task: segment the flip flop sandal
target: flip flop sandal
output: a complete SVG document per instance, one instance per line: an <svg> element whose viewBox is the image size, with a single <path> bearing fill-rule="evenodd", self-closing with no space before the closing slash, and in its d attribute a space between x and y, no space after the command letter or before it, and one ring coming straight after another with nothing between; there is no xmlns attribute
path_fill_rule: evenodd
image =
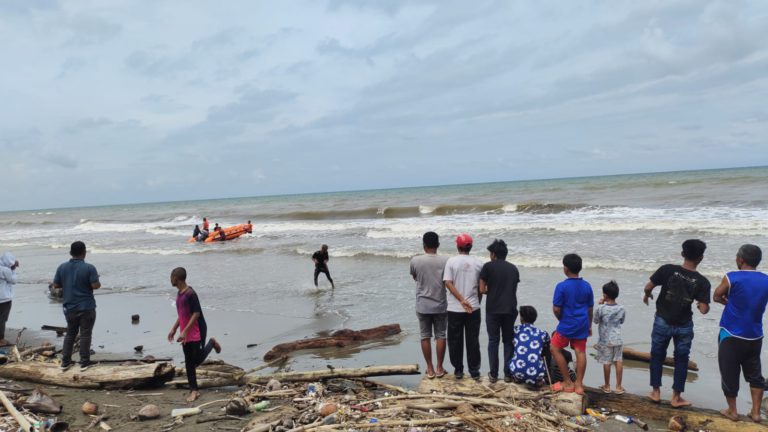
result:
<svg viewBox="0 0 768 432"><path fill-rule="evenodd" d="M554 392L561 392L564 390L562 382L557 382L551 385L550 386L550 390Z"/></svg>
<svg viewBox="0 0 768 432"><path fill-rule="evenodd" d="M433 374L426 374L426 377L429 379L434 379L436 376Z"/></svg>
<svg viewBox="0 0 768 432"><path fill-rule="evenodd" d="M436 374L435 377L439 379L444 377L445 375L446 377L447 372L443 371L445 372L439 373L441 374Z"/></svg>
<svg viewBox="0 0 768 432"><path fill-rule="evenodd" d="M610 394L611 392L611 391L610 387L602 386L598 387L604 392L602 393ZM615 392L618 394L621 394L617 392Z"/></svg>
<svg viewBox="0 0 768 432"><path fill-rule="evenodd" d="M623 389L619 390L620 389L617 389L613 391L614 394L621 395L626 393L627 392Z"/></svg>

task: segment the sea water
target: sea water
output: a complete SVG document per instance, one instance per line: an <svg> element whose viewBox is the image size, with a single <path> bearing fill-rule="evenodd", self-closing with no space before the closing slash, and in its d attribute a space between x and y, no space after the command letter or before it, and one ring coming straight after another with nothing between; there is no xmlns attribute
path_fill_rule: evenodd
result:
<svg viewBox="0 0 768 432"><path fill-rule="evenodd" d="M628 309L623 332L626 345L648 351L654 307L642 304L642 288L653 271L665 262L681 263L680 244L687 238L700 238L709 245L700 269L715 287L726 271L735 269L734 258L739 245L749 242L768 249L768 168L751 168L415 188L11 212L0 213L0 250L13 250L22 264L9 326L36 328L43 324L62 325L61 304L48 300L43 293L58 264L68 259L68 245L77 239L86 242L89 252L87 260L98 267L103 287L97 294L98 314L93 343L98 351L131 352L134 345L144 345L146 354L180 356L180 348L166 341L166 334L175 319L175 289L168 284L171 269L184 265L204 307L210 335L217 335L224 346L222 358L247 368L261 363L260 357L274 344L343 328L363 328L399 322L405 334L364 349L298 354L289 366L298 369L423 362L418 345L418 327L414 310L414 283L408 273L408 259L421 251L421 234L431 229L441 236L440 254L455 254L455 236L465 231L475 238L474 254L487 261L486 245L498 237L509 244L509 260L520 267L519 303L533 305L539 310L538 326L551 331L557 324L550 310L553 287L563 277L561 259L565 253L576 252L584 258L584 278L592 283L597 301L604 283L614 278L622 288L618 301ZM690 374L686 395L698 404L713 407L722 405L716 357L716 338L722 306L714 304L708 316L696 315L692 357L702 371ZM223 226L253 221L253 233L230 242L209 244L187 243L194 227L204 217ZM312 283L313 265L309 256L323 244L330 245L330 271L337 286L333 291L321 273L319 290ZM648 390L647 365L627 362L624 387L638 394ZM592 358L586 380L589 385L602 384L601 368ZM488 370L484 327L481 333L484 373ZM142 314L140 325L130 324L130 314ZM668 398L671 375L664 378L664 395ZM416 382L410 378L395 378L406 385ZM260 344L247 350L247 343Z"/></svg>

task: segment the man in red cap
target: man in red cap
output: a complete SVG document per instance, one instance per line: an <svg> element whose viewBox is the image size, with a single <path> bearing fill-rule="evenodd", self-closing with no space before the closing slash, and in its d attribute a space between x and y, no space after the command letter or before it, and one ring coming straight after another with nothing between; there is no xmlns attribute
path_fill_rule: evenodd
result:
<svg viewBox="0 0 768 432"><path fill-rule="evenodd" d="M458 255L449 258L446 264L443 278L446 286L450 293L447 297L448 328L447 337L449 357L454 369L454 374L457 379L462 379L464 375L463 354L464 343L466 340L468 370L471 377L477 381L480 377L481 358L479 340L481 321L479 283L479 275L483 264L478 258L469 255L473 244L473 239L469 234L463 233L456 238Z"/></svg>

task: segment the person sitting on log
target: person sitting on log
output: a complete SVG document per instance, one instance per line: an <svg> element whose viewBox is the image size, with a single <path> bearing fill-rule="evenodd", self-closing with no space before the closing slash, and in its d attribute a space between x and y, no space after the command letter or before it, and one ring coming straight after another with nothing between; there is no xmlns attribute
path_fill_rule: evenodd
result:
<svg viewBox="0 0 768 432"><path fill-rule="evenodd" d="M189 384L190 392L186 400L193 403L200 395L196 375L196 368L205 361L212 350L221 353L221 346L215 338L210 338L206 345L207 326L197 294L186 282L187 272L182 266L173 270L170 277L171 284L178 289L176 300L176 305L178 317L167 337L169 342L173 342L177 330L181 328L180 336L175 340L182 344L185 361L186 372Z"/></svg>
<svg viewBox="0 0 768 432"><path fill-rule="evenodd" d="M509 368L512 374L513 381L519 384L526 384L534 386L542 386L545 382L546 365L544 359L544 352L549 353L550 338L547 332L541 330L533 325L537 318L537 310L532 306L525 305L519 308L520 324L514 327L515 348L513 357L509 364Z"/></svg>
<svg viewBox="0 0 768 432"><path fill-rule="evenodd" d="M714 293L714 301L725 305L720 324L718 351L718 357L722 389L727 401L728 408L720 413L734 421L739 420L736 400L739 390L740 373L743 369L744 376L750 387L752 402L751 420L761 422L760 410L765 384L761 368L761 352L764 333L762 322L768 300L768 275L755 270L762 258L762 251L757 245L745 244L739 250L736 257L737 271L727 273Z"/></svg>

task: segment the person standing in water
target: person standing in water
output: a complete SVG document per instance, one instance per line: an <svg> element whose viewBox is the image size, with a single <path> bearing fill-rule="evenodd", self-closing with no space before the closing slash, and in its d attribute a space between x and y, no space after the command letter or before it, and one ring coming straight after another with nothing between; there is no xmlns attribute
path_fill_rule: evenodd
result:
<svg viewBox="0 0 768 432"><path fill-rule="evenodd" d="M203 221L203 230L208 231L209 231L209 222L206 216L205 218L204 216Z"/></svg>
<svg viewBox="0 0 768 432"><path fill-rule="evenodd" d="M177 330L181 329L177 342L181 343L184 355L186 371L190 392L186 399L189 402L193 402L200 396L196 376L196 367L204 362L212 350L221 353L221 346L215 338L210 338L206 344L207 326L197 294L186 282L187 272L182 266L173 270L170 277L170 282L178 291L176 299L176 305L178 317L167 337L169 342L173 342Z"/></svg>
<svg viewBox="0 0 768 432"><path fill-rule="evenodd" d="M314 284L317 289L318 285L318 277L320 273L324 273L331 284L332 289L336 289L334 283L330 275L327 263L329 262L328 245L323 244L320 250L316 251L312 256L312 260L315 264L314 279Z"/></svg>
<svg viewBox="0 0 768 432"><path fill-rule="evenodd" d="M19 267L19 263L10 252L7 252L0 257L0 346L11 345L5 338L6 323L10 314L14 292L14 286L17 281L16 269Z"/></svg>

